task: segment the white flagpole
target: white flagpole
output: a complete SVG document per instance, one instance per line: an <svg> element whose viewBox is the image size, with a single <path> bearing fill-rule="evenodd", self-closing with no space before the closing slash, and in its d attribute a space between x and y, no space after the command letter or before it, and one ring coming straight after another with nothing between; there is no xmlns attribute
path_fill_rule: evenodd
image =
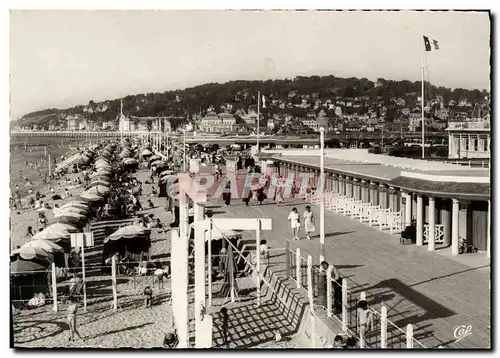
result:
<svg viewBox="0 0 500 358"><path fill-rule="evenodd" d="M257 142L256 144L257 148L257 153L261 152L260 151L260 143L259 139L260 129L260 91L258 91L258 105L257 122Z"/></svg>
<svg viewBox="0 0 500 358"><path fill-rule="evenodd" d="M122 144L123 142L123 102L121 99L120 114L120 120L119 124L120 128L120 139Z"/></svg>
<svg viewBox="0 0 500 358"><path fill-rule="evenodd" d="M424 62L425 48L425 44L422 50L422 55L421 76L421 106L422 118L421 122L422 130L422 159L426 158L425 157L425 124L424 103L424 72L425 66ZM423 41L423 35L420 40Z"/></svg>

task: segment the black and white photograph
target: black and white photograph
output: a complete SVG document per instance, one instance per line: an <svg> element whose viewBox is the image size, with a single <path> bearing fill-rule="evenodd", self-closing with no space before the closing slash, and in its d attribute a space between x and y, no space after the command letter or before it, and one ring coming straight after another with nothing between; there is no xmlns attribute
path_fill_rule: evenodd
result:
<svg viewBox="0 0 500 358"><path fill-rule="evenodd" d="M16 350L51 348L116 349L313 350L490 350L492 346L492 275L494 204L492 194L492 14L489 10L439 11L313 10L302 10L105 10L11 9L8 16L9 138L9 203L9 276L10 347Z"/></svg>

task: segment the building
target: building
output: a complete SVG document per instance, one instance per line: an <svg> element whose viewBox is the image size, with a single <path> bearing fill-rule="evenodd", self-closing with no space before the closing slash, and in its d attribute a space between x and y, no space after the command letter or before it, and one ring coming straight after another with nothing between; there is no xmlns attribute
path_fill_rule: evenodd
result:
<svg viewBox="0 0 500 358"><path fill-rule="evenodd" d="M414 221L416 225L416 247L431 252L440 249L448 250L452 256L459 256L460 238L480 251L475 254L478 258L490 259L491 234L490 174L488 169L471 168L455 164L394 157L372 154L363 149L349 150L331 149L325 152L325 190L340 198L331 205L342 205L342 201L357 202L368 204L372 207L381 208L388 214L381 218L383 225L378 225L379 229L394 234L401 232ZM273 174L296 177L301 173L313 174L309 182L312 187L319 184L320 171L316 152L291 149L287 150L277 149L267 151L265 159L274 163L268 167ZM377 227L366 214L360 214L359 221ZM344 210L344 215L353 215Z"/></svg>
<svg viewBox="0 0 500 358"><path fill-rule="evenodd" d="M123 115L121 115L121 116L119 119L119 124L118 128L119 132L130 132L131 130L131 123L130 118L127 117Z"/></svg>
<svg viewBox="0 0 500 358"><path fill-rule="evenodd" d="M448 131L449 139L449 153L448 157L451 159L476 158L490 158L490 145L491 139L490 120L488 117L483 119L479 119L456 122L449 122L446 131Z"/></svg>
<svg viewBox="0 0 500 358"><path fill-rule="evenodd" d="M235 116L229 113L223 113L217 114L214 112L208 112L205 116L201 121L199 125L199 131L209 133L232 133L236 132L240 127L237 125Z"/></svg>

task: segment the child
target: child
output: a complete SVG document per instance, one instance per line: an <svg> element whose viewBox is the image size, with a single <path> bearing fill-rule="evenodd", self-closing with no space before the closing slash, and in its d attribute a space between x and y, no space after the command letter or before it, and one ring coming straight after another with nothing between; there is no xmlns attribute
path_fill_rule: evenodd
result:
<svg viewBox="0 0 500 358"><path fill-rule="evenodd" d="M369 310L367 302L364 299L358 302L357 314L358 318L358 332L360 333L360 337L366 337L367 330L373 330L373 313Z"/></svg>
<svg viewBox="0 0 500 358"><path fill-rule="evenodd" d="M153 292L150 286L146 286L143 293L144 293L145 299L145 307L147 308L151 308L152 306L152 300Z"/></svg>
<svg viewBox="0 0 500 358"><path fill-rule="evenodd" d="M71 296L69 299L68 297L67 317L70 330L70 334L69 341L74 341L74 338L75 332L79 339L83 340L83 339L79 333L76 326L76 321L77 311L78 307L77 304Z"/></svg>
<svg viewBox="0 0 500 358"><path fill-rule="evenodd" d="M227 345L229 344L228 339L228 320L229 316L228 315L227 308L223 307L220 311L221 316L222 328L222 333L224 341L224 344Z"/></svg>

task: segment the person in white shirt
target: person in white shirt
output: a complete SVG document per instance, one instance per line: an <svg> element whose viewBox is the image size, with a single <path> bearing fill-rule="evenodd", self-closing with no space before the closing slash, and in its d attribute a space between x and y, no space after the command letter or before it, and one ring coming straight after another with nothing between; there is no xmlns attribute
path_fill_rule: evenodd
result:
<svg viewBox="0 0 500 358"><path fill-rule="evenodd" d="M300 220L300 216L298 212L297 208L294 207L290 213L288 217L288 219L290 222L291 228L292 230L293 240L299 240L299 236Z"/></svg>

